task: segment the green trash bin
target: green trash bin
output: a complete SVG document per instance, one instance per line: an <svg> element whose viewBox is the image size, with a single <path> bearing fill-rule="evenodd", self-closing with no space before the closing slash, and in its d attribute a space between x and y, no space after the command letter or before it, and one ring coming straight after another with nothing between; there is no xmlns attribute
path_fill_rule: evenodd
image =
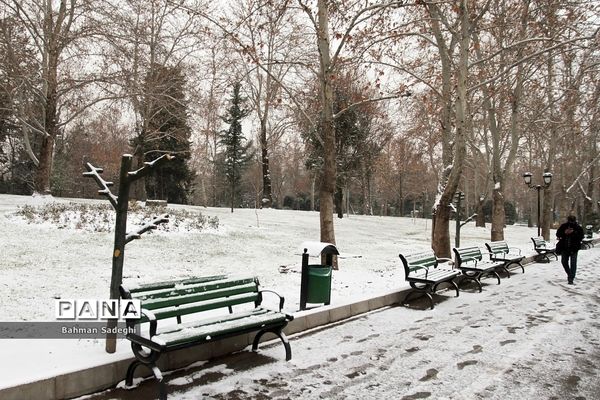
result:
<svg viewBox="0 0 600 400"><path fill-rule="evenodd" d="M307 303L322 303L326 305L330 304L332 271L332 267L327 265L309 265L308 276L308 284Z"/></svg>
<svg viewBox="0 0 600 400"><path fill-rule="evenodd" d="M300 289L300 311L307 309L307 304L316 304L329 305L331 300L333 257L340 254L334 244L329 243L308 241L302 243L302 263ZM309 264L309 256L321 258L321 264Z"/></svg>

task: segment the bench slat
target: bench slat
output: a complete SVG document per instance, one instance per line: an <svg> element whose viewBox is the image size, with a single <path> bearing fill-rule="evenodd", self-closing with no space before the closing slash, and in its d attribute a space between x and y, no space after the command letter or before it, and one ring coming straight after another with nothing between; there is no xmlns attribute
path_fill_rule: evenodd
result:
<svg viewBox="0 0 600 400"><path fill-rule="evenodd" d="M204 311L212 310L247 303L257 302L258 297L258 293L256 292L232 296L227 298L219 298L176 306L165 307L154 312L153 313L157 320ZM140 324L148 321L147 317L140 318ZM142 303L142 308L144 308L144 303Z"/></svg>
<svg viewBox="0 0 600 400"><path fill-rule="evenodd" d="M495 242L490 242L486 243L486 245L488 249L491 253L509 253L509 248L508 244L504 241L493 241Z"/></svg>
<svg viewBox="0 0 600 400"><path fill-rule="evenodd" d="M473 263L461 264L459 267L460 269L472 271L485 271L492 270L498 267L502 266L502 263L492 262L482 261L484 262L478 261L477 263Z"/></svg>
<svg viewBox="0 0 600 400"><path fill-rule="evenodd" d="M185 285L189 284L207 282L226 279L228 277L225 275L216 275L218 276L199 277L187 278L182 280L174 281L164 281L160 282L146 283L130 286L128 288L129 292L132 294L140 292L150 291L175 287L177 285Z"/></svg>
<svg viewBox="0 0 600 400"><path fill-rule="evenodd" d="M437 282L442 281L453 278L459 275L461 273L457 270L449 270L431 269L426 275L425 271L416 274L412 274L409 276L408 281L421 282Z"/></svg>
<svg viewBox="0 0 600 400"><path fill-rule="evenodd" d="M264 312L259 312L248 315L242 318L235 318L207 324L200 320L194 324L188 324L184 326L178 326L176 330L155 335L151 340L156 343L162 346L170 346L190 342L198 342L209 341L216 337L230 333L249 329L253 329L268 325L282 323L286 321L286 315L281 313L268 310L264 310Z"/></svg>
<svg viewBox="0 0 600 400"><path fill-rule="evenodd" d="M136 292L134 298L144 301L149 299L179 296L216 290L226 288L249 284L253 284L256 288L258 286L258 282L253 278L241 278L237 279L224 279L207 282L173 285L175 286L142 292Z"/></svg>
<svg viewBox="0 0 600 400"><path fill-rule="evenodd" d="M437 268L438 264L438 260L433 251L433 249L407 255L400 254L400 258L403 264L405 271L405 279L408 279L416 274L429 274Z"/></svg>
<svg viewBox="0 0 600 400"><path fill-rule="evenodd" d="M241 294L257 292L257 285L254 283L247 284L224 288L185 295L179 295L175 294L167 297L156 297L144 299L143 304L144 308L150 310L154 310L167 307L174 306L196 302L218 298L230 297Z"/></svg>

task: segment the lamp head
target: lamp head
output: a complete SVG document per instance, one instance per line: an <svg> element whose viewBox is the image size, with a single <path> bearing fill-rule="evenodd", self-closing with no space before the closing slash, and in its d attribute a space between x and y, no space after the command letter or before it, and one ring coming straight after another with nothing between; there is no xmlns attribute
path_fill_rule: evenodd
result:
<svg viewBox="0 0 600 400"><path fill-rule="evenodd" d="M552 180L552 173L548 172L545 172L543 175L543 179L546 186L549 186L551 184Z"/></svg>
<svg viewBox="0 0 600 400"><path fill-rule="evenodd" d="M530 172L525 172L523 175L523 177L525 184L530 185L531 185L532 179L532 173Z"/></svg>

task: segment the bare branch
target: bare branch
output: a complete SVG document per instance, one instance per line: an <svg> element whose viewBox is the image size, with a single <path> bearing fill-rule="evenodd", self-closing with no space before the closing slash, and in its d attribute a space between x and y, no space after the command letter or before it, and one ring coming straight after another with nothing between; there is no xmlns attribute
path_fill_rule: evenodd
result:
<svg viewBox="0 0 600 400"><path fill-rule="evenodd" d="M128 172L128 179L132 182L146 176L159 166L165 162L169 161L175 158L175 157L169 154L165 154L150 162L144 162L145 166L139 169L134 171Z"/></svg>
<svg viewBox="0 0 600 400"><path fill-rule="evenodd" d="M521 59L516 61L510 65L493 77L469 88L468 87L468 91L471 92L483 86L493 82L510 72L514 68L523 63L540 55L551 51L564 46L568 44L584 40L591 40L595 38L598 34L598 29L592 35L585 37L580 37L564 41L557 44L553 46L548 47L535 52Z"/></svg>
<svg viewBox="0 0 600 400"><path fill-rule="evenodd" d="M346 112L362 105L374 102L382 101L391 99L395 99L403 97L409 97L413 94L410 92L401 93L387 96L375 98L371 98L360 101L352 104L333 115L333 118L336 119L338 118Z"/></svg>
<svg viewBox="0 0 600 400"><path fill-rule="evenodd" d="M113 186L113 182L105 181L100 175L104 169L95 167L90 163L86 163L86 167L88 171L83 173L83 176L88 177L92 177L101 189L97 192L101 195L106 196L115 210L117 209L117 204L118 198L110 191L109 187Z"/></svg>
<svg viewBox="0 0 600 400"><path fill-rule="evenodd" d="M569 193L577 183L578 184L580 185L579 181L582 177L593 165L595 163L600 160L600 154L598 154L595 158L590 161L588 165L584 167L580 174L578 175L574 181L564 192Z"/></svg>
<svg viewBox="0 0 600 400"><path fill-rule="evenodd" d="M157 229L159 224L168 223L169 221L169 214L164 214L155 218L155 219L131 233L126 234L125 242L126 244L135 239L140 239L142 234L148 231Z"/></svg>

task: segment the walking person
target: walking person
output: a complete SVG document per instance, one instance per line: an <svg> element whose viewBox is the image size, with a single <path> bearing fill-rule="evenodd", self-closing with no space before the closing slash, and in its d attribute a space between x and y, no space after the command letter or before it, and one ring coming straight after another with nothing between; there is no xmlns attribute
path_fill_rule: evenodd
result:
<svg viewBox="0 0 600 400"><path fill-rule="evenodd" d="M561 225L556 232L556 236L559 240L556 247L561 256L561 262L564 269L567 274L568 280L568 284L573 284L576 273L577 265L577 257L584 235L583 228L578 224L575 216L569 215L566 222Z"/></svg>

